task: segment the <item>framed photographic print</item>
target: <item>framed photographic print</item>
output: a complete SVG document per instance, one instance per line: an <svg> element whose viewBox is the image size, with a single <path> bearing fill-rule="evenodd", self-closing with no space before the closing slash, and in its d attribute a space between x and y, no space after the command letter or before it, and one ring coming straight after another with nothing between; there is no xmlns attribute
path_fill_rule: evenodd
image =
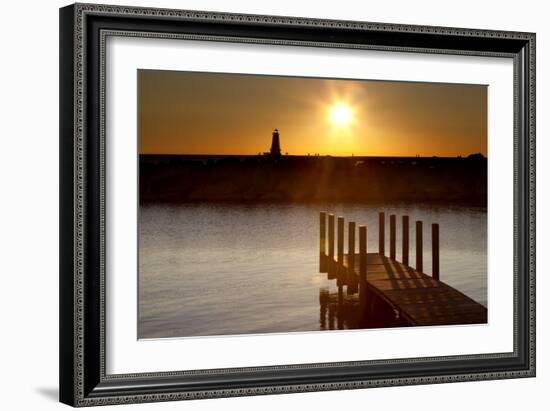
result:
<svg viewBox="0 0 550 411"><path fill-rule="evenodd" d="M81 4L60 9L60 202L61 206L60 307L60 401L80 406L527 377L535 376L535 34L528 33Z"/></svg>

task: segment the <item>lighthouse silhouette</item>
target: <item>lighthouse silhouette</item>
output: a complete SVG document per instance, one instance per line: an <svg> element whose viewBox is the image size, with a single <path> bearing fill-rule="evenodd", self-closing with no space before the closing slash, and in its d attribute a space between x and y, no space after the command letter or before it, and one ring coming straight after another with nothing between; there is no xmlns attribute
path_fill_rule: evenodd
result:
<svg viewBox="0 0 550 411"><path fill-rule="evenodd" d="M280 157L281 155L280 141L278 129L274 129L273 133L272 134L272 142L270 150L270 155L273 157Z"/></svg>

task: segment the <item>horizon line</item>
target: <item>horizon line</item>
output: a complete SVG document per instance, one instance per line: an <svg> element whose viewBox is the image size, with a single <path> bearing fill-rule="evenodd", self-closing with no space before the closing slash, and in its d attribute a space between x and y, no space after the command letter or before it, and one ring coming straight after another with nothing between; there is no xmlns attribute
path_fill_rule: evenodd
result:
<svg viewBox="0 0 550 411"><path fill-rule="evenodd" d="M346 155L316 154L281 154L281 157L323 157L346 158L368 157L373 158L452 158L464 158L473 155L481 154L484 158L488 158L487 155L480 152L474 152L464 155L459 154L454 156L450 155L392 155L354 155L356 154ZM211 153L137 153L140 155L174 156L210 156L243 157L273 157L268 153L244 154Z"/></svg>

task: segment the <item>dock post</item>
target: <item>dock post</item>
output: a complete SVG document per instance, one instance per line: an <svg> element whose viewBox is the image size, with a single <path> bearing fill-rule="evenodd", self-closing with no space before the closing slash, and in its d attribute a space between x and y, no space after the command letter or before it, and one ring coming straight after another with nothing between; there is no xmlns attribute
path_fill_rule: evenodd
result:
<svg viewBox="0 0 550 411"><path fill-rule="evenodd" d="M391 216L390 214L390 258L393 260L397 259L396 258L396 215L392 214Z"/></svg>
<svg viewBox="0 0 550 411"><path fill-rule="evenodd" d="M402 263L406 266L410 265L409 264L409 216L403 216L402 219Z"/></svg>
<svg viewBox="0 0 550 411"><path fill-rule="evenodd" d="M321 211L320 214L320 249L319 268L319 272L324 273L328 271L327 267L326 242L326 212Z"/></svg>
<svg viewBox="0 0 550 411"><path fill-rule="evenodd" d="M416 270L419 272L423 272L423 234L422 221L416 221Z"/></svg>
<svg viewBox="0 0 550 411"><path fill-rule="evenodd" d="M344 256L344 217L338 217L337 222L337 284L340 288L340 286L344 285L344 272L343 268Z"/></svg>
<svg viewBox="0 0 550 411"><path fill-rule="evenodd" d="M326 255L326 212L320 212L320 254L322 255Z"/></svg>
<svg viewBox="0 0 550 411"><path fill-rule="evenodd" d="M328 262L327 267L328 275L328 279L334 279L334 264L335 266L334 260L335 252L334 254L335 230L335 217L332 213L328 215Z"/></svg>
<svg viewBox="0 0 550 411"><path fill-rule="evenodd" d="M338 261L336 264L336 284L338 287L338 308L336 320L336 325L340 331L344 329L343 307L344 305L344 281L343 281L345 273L343 268L344 262L344 217L338 217L338 227L337 240L338 250L337 248L338 256Z"/></svg>
<svg viewBox="0 0 550 411"><path fill-rule="evenodd" d="M385 253L385 213L380 211L379 216L379 255L384 255Z"/></svg>
<svg viewBox="0 0 550 411"><path fill-rule="evenodd" d="M338 297L337 324L337 329L343 329L343 300L344 302L343 291L344 279L346 274L343 269L344 249L344 217L338 217L337 222L337 269L336 273L337 277Z"/></svg>
<svg viewBox="0 0 550 411"><path fill-rule="evenodd" d="M348 222L348 261L347 284L347 295L352 294L357 292L357 281L355 271L355 245L356 223L354 222Z"/></svg>
<svg viewBox="0 0 550 411"><path fill-rule="evenodd" d="M326 288L321 288L319 291L320 313L320 326L321 330L326 330L326 324L327 310L329 303L329 290Z"/></svg>
<svg viewBox="0 0 550 411"><path fill-rule="evenodd" d="M439 280L440 276L439 263L439 224L432 224L432 275L434 279Z"/></svg>
<svg viewBox="0 0 550 411"><path fill-rule="evenodd" d="M367 286L367 279L366 281L367 273L367 227L363 225L359 227L359 291L360 311L362 316L364 316L366 312Z"/></svg>

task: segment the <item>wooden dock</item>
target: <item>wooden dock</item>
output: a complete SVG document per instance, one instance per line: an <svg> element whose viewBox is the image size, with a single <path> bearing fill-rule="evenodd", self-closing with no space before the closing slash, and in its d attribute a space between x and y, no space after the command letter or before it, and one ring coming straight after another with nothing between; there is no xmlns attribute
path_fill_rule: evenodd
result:
<svg viewBox="0 0 550 411"><path fill-rule="evenodd" d="M423 224L420 220L415 223L416 268L409 267L409 216L402 216L402 263L396 260L396 233L397 227L395 214L390 216L389 239L389 256L385 256L385 213L379 213L379 249L377 253L367 251L367 226L358 227L359 240L357 253L356 240L356 222L348 222L348 248L344 251L344 218L338 216L336 235L334 227L335 219L333 215L320 212L320 271L327 273L329 279L335 279L338 287L338 299L341 304L344 297L344 286L348 295L358 294L359 308L363 317L374 317L381 311L394 313L393 325L408 325L415 326L470 324L482 324L487 322L487 309L469 297L440 280L439 253L439 225L432 224L432 277L423 272Z"/></svg>

